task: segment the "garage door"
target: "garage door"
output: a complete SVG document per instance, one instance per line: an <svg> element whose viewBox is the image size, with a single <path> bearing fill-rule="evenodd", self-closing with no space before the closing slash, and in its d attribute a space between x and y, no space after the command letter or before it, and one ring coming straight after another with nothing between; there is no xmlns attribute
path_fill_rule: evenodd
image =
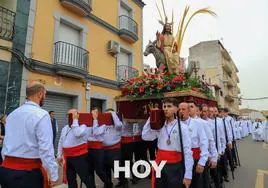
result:
<svg viewBox="0 0 268 188"><path fill-rule="evenodd" d="M48 93L47 95L46 93L46 97L44 105L42 108L48 111L48 112L52 110L55 111L56 117L58 123L59 131L57 134L56 139L56 149L57 151L58 142L62 127L66 125L67 123L67 117L66 115L69 109L72 108L73 108L73 97L61 95L53 94Z"/></svg>

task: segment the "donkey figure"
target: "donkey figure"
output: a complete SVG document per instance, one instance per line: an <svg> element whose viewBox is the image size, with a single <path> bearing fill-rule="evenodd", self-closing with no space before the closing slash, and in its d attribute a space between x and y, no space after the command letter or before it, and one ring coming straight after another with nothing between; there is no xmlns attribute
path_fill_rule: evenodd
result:
<svg viewBox="0 0 268 188"><path fill-rule="evenodd" d="M164 54L159 48L158 49L156 45L156 41L153 42L149 41L149 43L146 47L146 48L144 52L144 56L148 56L149 54L153 54L154 58L155 56L156 64L157 68L161 67L162 65L166 65L166 59Z"/></svg>

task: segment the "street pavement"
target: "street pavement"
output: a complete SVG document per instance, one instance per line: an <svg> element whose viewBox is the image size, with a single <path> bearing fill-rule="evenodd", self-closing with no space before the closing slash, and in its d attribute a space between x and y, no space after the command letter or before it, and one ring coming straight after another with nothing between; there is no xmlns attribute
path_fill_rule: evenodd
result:
<svg viewBox="0 0 268 188"><path fill-rule="evenodd" d="M230 182L225 184L225 188L268 188L268 144L261 142L255 142L251 139L251 135L241 140L237 141L237 145L241 164L241 166L236 169L235 174L235 180L232 180L231 172L229 176ZM144 179L139 181L137 185L132 185L129 182L130 188L151 188L151 181L148 179ZM102 188L103 186L100 180L96 177L97 188ZM64 185L61 185L56 188L63 188L68 187ZM115 185L118 180L114 180Z"/></svg>

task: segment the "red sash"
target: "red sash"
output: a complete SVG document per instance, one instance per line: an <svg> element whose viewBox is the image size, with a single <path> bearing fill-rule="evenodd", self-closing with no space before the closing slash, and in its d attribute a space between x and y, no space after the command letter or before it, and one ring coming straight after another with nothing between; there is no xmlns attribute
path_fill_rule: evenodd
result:
<svg viewBox="0 0 268 188"><path fill-rule="evenodd" d="M134 141L133 137L122 136L121 139L121 143L124 144L132 143Z"/></svg>
<svg viewBox="0 0 268 188"><path fill-rule="evenodd" d="M87 145L85 142L84 144L83 144L76 146L67 148L63 148L64 163L63 164L63 183L67 184L67 177L66 173L67 167L67 157L74 157L82 155L87 153L88 152Z"/></svg>
<svg viewBox="0 0 268 188"><path fill-rule="evenodd" d="M158 164L160 164L161 161L167 161L167 164L171 164L178 163L182 161L182 156L181 152L174 151L170 151L164 150L159 149L157 153L156 160L154 161ZM152 188L155 188L155 177L154 168L152 168Z"/></svg>
<svg viewBox="0 0 268 188"><path fill-rule="evenodd" d="M199 160L200 158L201 151L200 148L192 148L193 156L193 157L195 160Z"/></svg>
<svg viewBox="0 0 268 188"><path fill-rule="evenodd" d="M5 156L5 158L2 164L3 167L15 170L21 170L30 171L34 169L38 168L41 170L44 180L44 188L51 188L50 183L48 176L48 175L45 169L43 168L42 163L40 159L31 159L21 158L17 157Z"/></svg>
<svg viewBox="0 0 268 188"><path fill-rule="evenodd" d="M134 140L133 138L134 142L139 142L143 141L141 135L138 135L134 136Z"/></svg>
<svg viewBox="0 0 268 188"><path fill-rule="evenodd" d="M115 144L110 146L104 146L104 149L107 150L120 149L121 145L121 143L119 142Z"/></svg>
<svg viewBox="0 0 268 188"><path fill-rule="evenodd" d="M88 149L102 149L103 147L103 143L99 141L88 141L87 144Z"/></svg>

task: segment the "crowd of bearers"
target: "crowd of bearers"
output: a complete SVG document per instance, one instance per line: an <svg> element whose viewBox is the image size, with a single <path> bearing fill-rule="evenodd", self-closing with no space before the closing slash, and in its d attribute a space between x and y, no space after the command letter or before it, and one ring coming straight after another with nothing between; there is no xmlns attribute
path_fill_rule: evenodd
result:
<svg viewBox="0 0 268 188"><path fill-rule="evenodd" d="M165 122L158 130L152 128L150 118L146 121L129 121L120 116L111 109L107 109L105 113L110 113L113 120L112 125L98 124L100 110L94 107L91 112L93 119L93 127L78 124L79 114L76 109L72 109L68 112L72 117L72 121L62 129L56 157L54 153L53 140L52 122L48 112L42 109L46 93L45 87L38 82L32 82L26 88L27 102L9 114L6 121L6 126L2 152L3 163L0 167L0 183L3 188L32 188L41 187L48 188L58 183L58 165L63 166L63 181L71 188L77 188L81 182L77 182L77 174L87 188L96 188L95 174L100 178L106 188L113 188L113 182L112 173L115 161L120 161L120 166L125 166L125 160L131 161L131 167L134 161L143 160L154 160L159 164L162 160L167 162L161 172L161 178L155 176L155 171L150 175L153 188L171 188L175 187L198 188L223 187L224 181L229 181L229 165L233 175L234 170L240 163L235 141L239 138L237 131L239 125L233 118L229 116L228 109L221 109L218 113L218 108L205 105L199 106L193 100L180 103L174 98L167 98L162 101L162 106ZM129 188L129 180L120 172L118 182L115 187ZM133 184L137 184L139 179L132 174L131 180ZM142 172L142 167L137 171Z"/></svg>

